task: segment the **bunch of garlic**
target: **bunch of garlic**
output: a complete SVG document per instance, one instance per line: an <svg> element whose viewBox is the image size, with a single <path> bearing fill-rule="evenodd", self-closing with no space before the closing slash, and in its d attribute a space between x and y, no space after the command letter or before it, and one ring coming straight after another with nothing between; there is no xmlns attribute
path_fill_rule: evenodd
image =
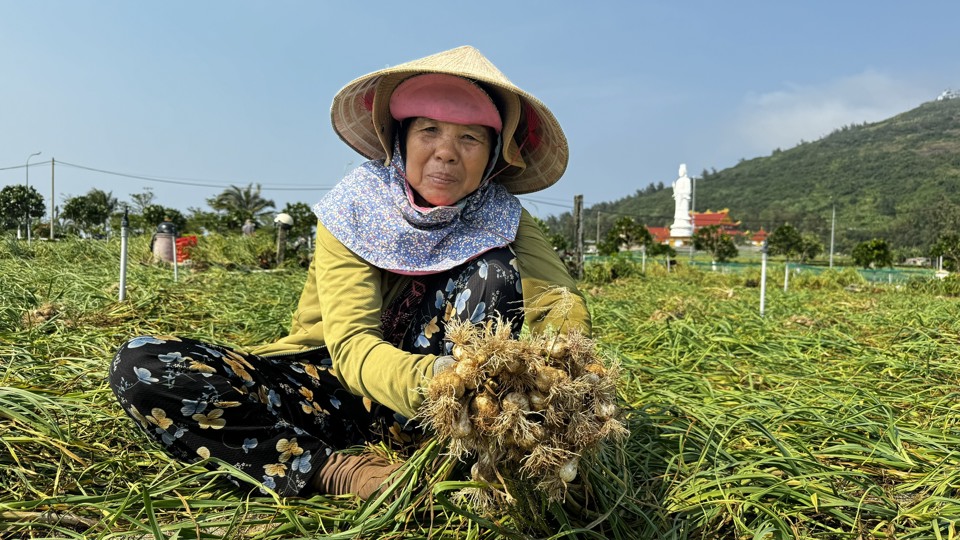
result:
<svg viewBox="0 0 960 540"><path fill-rule="evenodd" d="M505 479L511 478L533 483L551 499L561 498L568 484L577 478L580 458L605 441L626 436L627 430L618 418L615 387L618 375L617 366L606 367L597 355L594 343L580 334L529 336L516 340L511 338L509 326L493 324L478 326L462 322L448 324L446 335L453 345L452 354L456 361L453 367L435 375L425 389L425 401L420 413L423 422L439 436L449 440L449 452L461 459L475 459L471 471L474 480L483 481L493 489L503 488L502 499L510 501Z"/></svg>

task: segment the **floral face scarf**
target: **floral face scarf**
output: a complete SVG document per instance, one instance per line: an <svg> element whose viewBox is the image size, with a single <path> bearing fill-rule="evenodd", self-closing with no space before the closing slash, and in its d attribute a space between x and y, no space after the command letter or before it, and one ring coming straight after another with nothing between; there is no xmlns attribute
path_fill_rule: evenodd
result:
<svg viewBox="0 0 960 540"><path fill-rule="evenodd" d="M487 180L474 192L452 206L422 208L414 204L412 194L405 178L405 169L397 139L390 166L374 160L366 162L349 173L314 206L314 211L324 226L349 249L369 263L384 270L402 274L425 274L442 272L459 265L489 250L507 245L515 239L521 212L520 201L500 184Z"/></svg>

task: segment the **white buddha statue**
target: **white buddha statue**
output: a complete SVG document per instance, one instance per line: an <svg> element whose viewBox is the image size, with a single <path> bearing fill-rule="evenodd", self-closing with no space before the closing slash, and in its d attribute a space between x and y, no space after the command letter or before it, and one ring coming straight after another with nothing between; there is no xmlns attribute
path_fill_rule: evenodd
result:
<svg viewBox="0 0 960 540"><path fill-rule="evenodd" d="M687 238L693 236L693 230L690 212L690 205L692 194L692 184L691 180L687 175L686 164L681 164L679 170L679 178L673 182L673 187L675 203L674 223L670 228L671 237Z"/></svg>

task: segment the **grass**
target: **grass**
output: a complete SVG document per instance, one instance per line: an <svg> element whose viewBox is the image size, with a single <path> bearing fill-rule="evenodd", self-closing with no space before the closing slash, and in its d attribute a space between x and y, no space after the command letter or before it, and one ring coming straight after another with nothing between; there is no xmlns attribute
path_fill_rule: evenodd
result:
<svg viewBox="0 0 960 540"><path fill-rule="evenodd" d="M617 352L625 358L625 398L634 408L650 412L665 457L658 472L672 482L660 501L667 512L701 530L723 537L758 536L927 538L950 537L960 516L960 468L958 336L957 299L875 288L855 292L800 289L784 294L773 288L766 318L757 316L757 293L709 275L652 277L604 290L596 322L602 340L618 344ZM674 306L667 316L654 316L665 306Z"/></svg>
<svg viewBox="0 0 960 540"><path fill-rule="evenodd" d="M509 514L482 516L453 496L470 483L455 480L459 467L434 443L411 455L392 496L362 504L349 497L282 498L262 495L252 484L238 490L224 480L231 472L226 464L186 465L172 460L135 430L106 386L106 369L117 346L132 336L148 333L189 335L243 348L283 336L306 274L295 256L279 269L259 270L269 246L212 239L202 255L203 271L181 270L175 283L170 269L146 264L146 240L132 239L126 302L117 302L119 242L0 242L0 485L0 538L255 538L269 540L304 538L753 538L956 539L960 507L960 329L956 282L914 282L902 286L870 285L846 271L791 278L789 292L782 291L782 267L769 269L765 317L759 317L757 275L727 275L680 267L669 273L651 264L644 275L629 266L617 267L618 279L594 267L583 286L591 298L596 335L605 354L622 362L623 376L618 390L631 434L622 447L611 448L583 464L591 489L586 499L575 489L563 504L547 505L534 496Z"/></svg>

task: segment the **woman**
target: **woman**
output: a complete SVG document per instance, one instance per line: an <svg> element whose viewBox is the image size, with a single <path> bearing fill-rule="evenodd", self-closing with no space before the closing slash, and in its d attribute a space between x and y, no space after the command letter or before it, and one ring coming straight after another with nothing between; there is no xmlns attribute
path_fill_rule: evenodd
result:
<svg viewBox="0 0 960 540"><path fill-rule="evenodd" d="M480 324L497 318L508 321L516 337L525 321L532 332L590 330L589 314L575 284L531 217L514 196L553 185L565 171L568 155L566 140L552 113L538 100L514 85L474 48L462 47L362 76L346 85L333 99L332 120L335 131L347 144L371 160L351 172L314 207L319 219L315 256L287 337L248 353L180 337L146 336L131 340L119 350L110 369L111 385L124 409L174 456L186 460L213 457L225 460L282 495L353 494L368 498L398 466L371 454L352 455L337 450L380 440L404 440L404 430L422 402L421 390L435 373L453 364L444 337L445 323L455 318Z"/></svg>

